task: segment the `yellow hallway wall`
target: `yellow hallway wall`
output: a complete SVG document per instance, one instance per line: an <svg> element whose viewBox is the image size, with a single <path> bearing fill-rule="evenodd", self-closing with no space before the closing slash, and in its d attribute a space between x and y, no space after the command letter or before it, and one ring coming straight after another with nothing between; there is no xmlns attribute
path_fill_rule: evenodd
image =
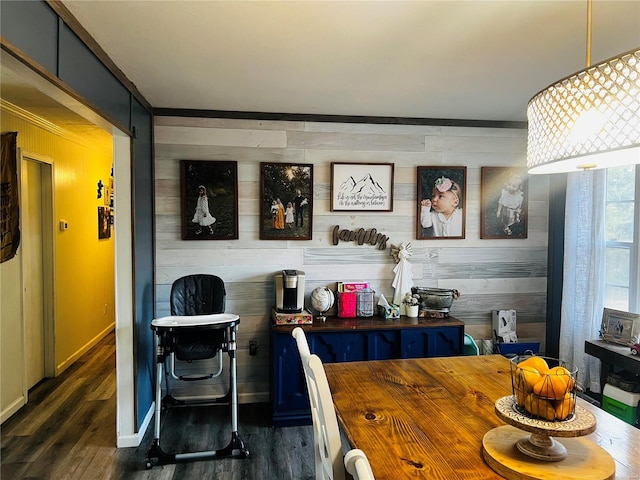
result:
<svg viewBox="0 0 640 480"><path fill-rule="evenodd" d="M3 108L1 114L1 132L18 131L17 143L23 154L33 154L53 161L54 194L54 240L55 248L54 267L55 366L57 374L65 369L94 343L113 327L115 319L114 306L114 231L109 239L98 239L98 206L104 206L104 198L97 199L97 184L100 180L108 187L111 172L113 149L111 137L107 134L92 138L80 138L56 128L50 128L46 122L23 113L18 109ZM63 232L57 227L60 219L67 220L69 229ZM2 301L6 300L3 286Z"/></svg>

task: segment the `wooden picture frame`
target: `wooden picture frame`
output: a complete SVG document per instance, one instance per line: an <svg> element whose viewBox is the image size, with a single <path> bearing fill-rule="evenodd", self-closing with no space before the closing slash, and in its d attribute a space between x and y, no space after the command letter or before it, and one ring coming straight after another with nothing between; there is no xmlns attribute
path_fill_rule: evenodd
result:
<svg viewBox="0 0 640 480"><path fill-rule="evenodd" d="M111 236L111 220L110 207L100 206L98 208L98 239L109 239Z"/></svg>
<svg viewBox="0 0 640 480"><path fill-rule="evenodd" d="M604 308L600 334L603 339L608 342L629 346L640 342L640 314Z"/></svg>
<svg viewBox="0 0 640 480"><path fill-rule="evenodd" d="M394 175L394 163L344 163L332 162L331 167L331 178L330 211L393 212Z"/></svg>
<svg viewBox="0 0 640 480"><path fill-rule="evenodd" d="M313 165L309 164L263 163L260 166L260 216L259 239L264 240L311 240L313 228Z"/></svg>
<svg viewBox="0 0 640 480"><path fill-rule="evenodd" d="M467 167L441 167L419 166L417 170L417 211L416 238L420 240L437 239L464 239L466 227L466 176Z"/></svg>
<svg viewBox="0 0 640 480"><path fill-rule="evenodd" d="M481 220L480 239L526 239L528 227L528 177L526 169L509 167L481 167Z"/></svg>
<svg viewBox="0 0 640 480"><path fill-rule="evenodd" d="M181 182L182 240L225 240L238 239L238 184L237 161L218 161L183 160L180 162Z"/></svg>

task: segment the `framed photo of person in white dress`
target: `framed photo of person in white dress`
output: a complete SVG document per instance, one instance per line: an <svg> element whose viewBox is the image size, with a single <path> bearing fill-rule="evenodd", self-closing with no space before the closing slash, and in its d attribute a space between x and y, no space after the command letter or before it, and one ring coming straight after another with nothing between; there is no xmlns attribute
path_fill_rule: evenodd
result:
<svg viewBox="0 0 640 480"><path fill-rule="evenodd" d="M417 214L417 239L465 239L466 167L417 167L417 193L418 197Z"/></svg>
<svg viewBox="0 0 640 480"><path fill-rule="evenodd" d="M481 223L480 238L485 239L527 239L528 207L528 177L525 169L508 167L481 167Z"/></svg>
<svg viewBox="0 0 640 480"><path fill-rule="evenodd" d="M182 240L219 240L238 239L238 190L237 161L214 161L184 160L180 162L181 182Z"/></svg>

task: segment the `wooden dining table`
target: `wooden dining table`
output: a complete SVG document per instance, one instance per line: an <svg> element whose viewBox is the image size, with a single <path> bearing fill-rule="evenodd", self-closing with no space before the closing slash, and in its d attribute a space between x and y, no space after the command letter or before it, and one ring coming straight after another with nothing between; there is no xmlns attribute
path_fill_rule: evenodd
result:
<svg viewBox="0 0 640 480"><path fill-rule="evenodd" d="M369 458L376 480L427 479L451 480L462 479L502 479L483 459L483 439L486 433L506 424L495 413L495 401L512 393L509 359L500 355L427 358L324 364L340 426L352 447L363 450ZM622 421L578 397L577 405L591 412L596 420L596 431L585 436L612 457L615 462L615 479L640 480L640 430Z"/></svg>

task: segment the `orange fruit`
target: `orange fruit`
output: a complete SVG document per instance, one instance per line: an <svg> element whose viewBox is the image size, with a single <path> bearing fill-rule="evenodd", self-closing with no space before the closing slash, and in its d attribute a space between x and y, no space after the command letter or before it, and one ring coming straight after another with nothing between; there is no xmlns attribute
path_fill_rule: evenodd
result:
<svg viewBox="0 0 640 480"><path fill-rule="evenodd" d="M536 369L530 366L526 366L524 367L518 367L515 371L514 376L515 374L514 383L517 389L522 390L527 393L533 392L533 387L540 381L541 381L543 377L540 372Z"/></svg>
<svg viewBox="0 0 640 480"><path fill-rule="evenodd" d="M523 368L526 367L531 367L543 374L547 372L549 369L547 362L541 357L533 355L535 356L531 356L517 364L517 367Z"/></svg>
<svg viewBox="0 0 640 480"><path fill-rule="evenodd" d="M551 421L555 420L556 416L555 406L548 400L540 397L532 393L525 398L525 410L535 416Z"/></svg>
<svg viewBox="0 0 640 480"><path fill-rule="evenodd" d="M564 398L566 393L569 391L566 379L564 375L550 374L545 374L539 382L534 385L532 392L541 397L549 399L559 400Z"/></svg>
<svg viewBox="0 0 640 480"><path fill-rule="evenodd" d="M557 375L562 376L567 384L568 391L572 391L575 386L575 381L570 372L566 368L561 366L556 366L558 367L551 368L548 373L550 375Z"/></svg>
<svg viewBox="0 0 640 480"><path fill-rule="evenodd" d="M563 420L567 418L574 411L575 405L575 401L573 397L570 393L566 393L564 398L560 400L557 400L554 402L555 406L555 411L556 419Z"/></svg>

